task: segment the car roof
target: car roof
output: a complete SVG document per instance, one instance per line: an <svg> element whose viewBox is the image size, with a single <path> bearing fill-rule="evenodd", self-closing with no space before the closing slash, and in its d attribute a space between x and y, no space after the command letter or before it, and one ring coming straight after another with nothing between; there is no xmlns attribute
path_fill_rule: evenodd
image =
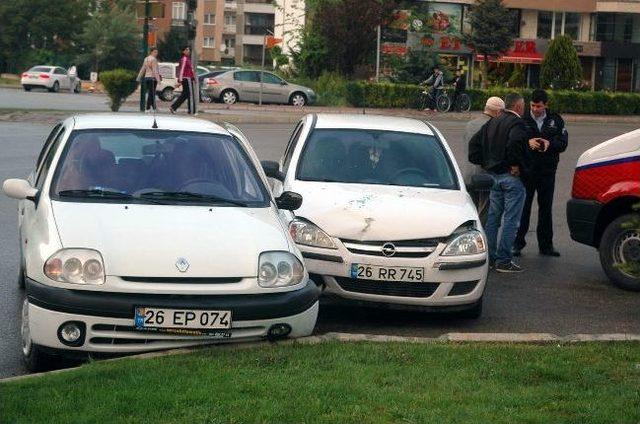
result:
<svg viewBox="0 0 640 424"><path fill-rule="evenodd" d="M95 114L82 114L73 116L73 126L75 130L92 129L151 129L154 121L153 115L148 115L136 113L97 113ZM203 132L229 135L229 133L224 128L217 124L206 120L186 117L178 117L167 115L156 115L156 122L159 130L185 131L194 132Z"/></svg>
<svg viewBox="0 0 640 424"><path fill-rule="evenodd" d="M417 119L393 116L358 114L323 114L316 114L316 119L315 128L322 129L364 129L394 131L405 132L429 135L434 135L432 128L425 122Z"/></svg>
<svg viewBox="0 0 640 424"><path fill-rule="evenodd" d="M41 68L50 68L50 70L57 68L58 68L57 66L47 65L35 65L28 69Z"/></svg>

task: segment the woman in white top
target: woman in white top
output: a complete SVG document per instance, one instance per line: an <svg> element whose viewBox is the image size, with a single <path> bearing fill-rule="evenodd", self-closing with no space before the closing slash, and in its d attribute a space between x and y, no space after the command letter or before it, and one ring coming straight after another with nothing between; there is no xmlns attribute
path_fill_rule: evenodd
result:
<svg viewBox="0 0 640 424"><path fill-rule="evenodd" d="M136 81L142 82L147 92L147 98L145 110L147 113L152 107L155 112L157 110L156 101L156 89L157 85L162 79L160 75L157 57L158 55L158 50L156 47L152 47L149 55L144 60Z"/></svg>

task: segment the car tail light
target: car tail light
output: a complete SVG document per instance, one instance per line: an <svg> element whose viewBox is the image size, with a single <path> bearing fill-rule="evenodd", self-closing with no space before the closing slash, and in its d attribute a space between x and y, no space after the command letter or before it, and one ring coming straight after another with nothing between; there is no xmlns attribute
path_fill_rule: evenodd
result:
<svg viewBox="0 0 640 424"><path fill-rule="evenodd" d="M28 73L24 73L23 72L22 77L27 77L30 75Z"/></svg>
<svg viewBox="0 0 640 424"><path fill-rule="evenodd" d="M219 83L216 79L212 78L206 78L205 80L205 84L208 85L218 85Z"/></svg>
<svg viewBox="0 0 640 424"><path fill-rule="evenodd" d="M38 76L42 79L48 79L51 77L47 74L41 74Z"/></svg>

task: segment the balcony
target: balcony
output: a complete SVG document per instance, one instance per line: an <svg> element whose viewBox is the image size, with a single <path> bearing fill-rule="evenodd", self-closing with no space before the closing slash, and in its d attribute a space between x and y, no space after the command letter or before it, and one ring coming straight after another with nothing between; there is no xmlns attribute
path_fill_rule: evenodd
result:
<svg viewBox="0 0 640 424"><path fill-rule="evenodd" d="M171 26L177 27L181 27L185 26L185 20L183 19L172 19L171 24Z"/></svg>
<svg viewBox="0 0 640 424"><path fill-rule="evenodd" d="M230 58L235 57L235 48L231 47L233 48L229 48L223 52L221 52L221 57L226 58Z"/></svg>
<svg viewBox="0 0 640 424"><path fill-rule="evenodd" d="M234 24L225 24L223 28L223 33L226 34L236 34L237 30L237 26Z"/></svg>
<svg viewBox="0 0 640 424"><path fill-rule="evenodd" d="M243 44L248 45L255 45L262 46L264 42L265 36L263 35L249 35L245 34L244 36L243 34L242 40Z"/></svg>
<svg viewBox="0 0 640 424"><path fill-rule="evenodd" d="M244 11L247 13L252 13L271 14L275 14L275 8L273 4L265 3L251 3L247 2L244 6Z"/></svg>
<svg viewBox="0 0 640 424"><path fill-rule="evenodd" d="M236 1L228 2L230 1L225 1L224 6L224 10L227 11L236 11L237 9L237 3Z"/></svg>

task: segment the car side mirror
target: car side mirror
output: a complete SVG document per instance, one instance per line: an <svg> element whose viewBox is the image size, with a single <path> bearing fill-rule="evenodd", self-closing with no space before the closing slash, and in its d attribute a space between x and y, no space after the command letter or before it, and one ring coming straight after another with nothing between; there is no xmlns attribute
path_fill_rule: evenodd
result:
<svg viewBox="0 0 640 424"><path fill-rule="evenodd" d="M32 187L29 182L23 179L6 179L3 184L3 191L8 197L20 200L28 200L35 201L38 191L37 189Z"/></svg>
<svg viewBox="0 0 640 424"><path fill-rule="evenodd" d="M276 204L279 209L293 211L298 209L302 206L303 199L301 195L297 193L289 191L284 191L279 197L274 200L276 200Z"/></svg>
<svg viewBox="0 0 640 424"><path fill-rule="evenodd" d="M467 186L467 191L490 190L494 183L493 177L488 174L476 174L471 177L471 182Z"/></svg>
<svg viewBox="0 0 640 424"><path fill-rule="evenodd" d="M279 166L278 162L264 160L266 161L261 161L262 168L267 176L268 177L276 179L284 183L285 175L279 170Z"/></svg>

